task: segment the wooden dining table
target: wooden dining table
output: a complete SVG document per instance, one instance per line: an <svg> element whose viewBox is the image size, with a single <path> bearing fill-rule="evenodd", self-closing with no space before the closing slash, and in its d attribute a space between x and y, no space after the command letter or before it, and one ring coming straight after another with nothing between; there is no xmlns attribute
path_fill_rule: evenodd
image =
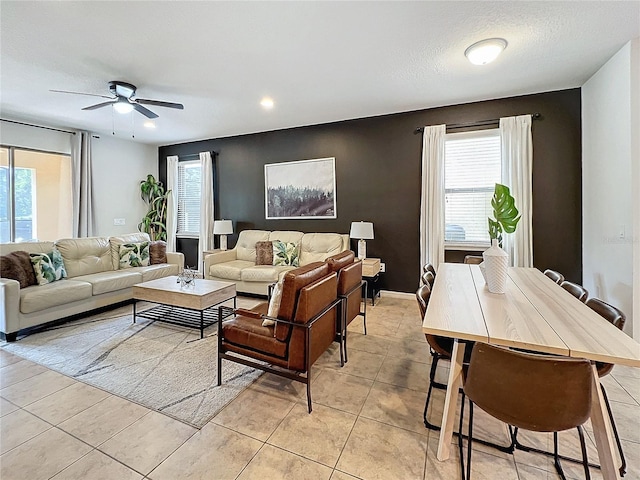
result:
<svg viewBox="0 0 640 480"><path fill-rule="evenodd" d="M620 478L616 462L616 448L594 361L640 367L640 344L608 322L535 268L511 267L508 271L507 287L505 294L491 294L486 286L479 267L474 265L444 263L439 266L422 327L424 333L453 338L454 342L437 453L437 457L441 462L449 458L459 388L462 384L462 368L465 345L464 341L484 342L491 344L571 357L585 358L592 361L593 380L591 390L592 401L591 420L603 478L607 480Z"/></svg>

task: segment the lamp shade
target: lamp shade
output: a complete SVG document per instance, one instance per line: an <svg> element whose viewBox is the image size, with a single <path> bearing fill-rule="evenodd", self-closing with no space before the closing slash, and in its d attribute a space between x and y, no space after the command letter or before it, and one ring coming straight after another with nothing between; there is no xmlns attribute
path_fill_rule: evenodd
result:
<svg viewBox="0 0 640 480"><path fill-rule="evenodd" d="M213 233L215 234L222 235L233 234L233 226L231 220L215 220L214 222Z"/></svg>
<svg viewBox="0 0 640 480"><path fill-rule="evenodd" d="M374 239L373 223L360 221L361 222L352 222L350 232L350 238L359 239Z"/></svg>

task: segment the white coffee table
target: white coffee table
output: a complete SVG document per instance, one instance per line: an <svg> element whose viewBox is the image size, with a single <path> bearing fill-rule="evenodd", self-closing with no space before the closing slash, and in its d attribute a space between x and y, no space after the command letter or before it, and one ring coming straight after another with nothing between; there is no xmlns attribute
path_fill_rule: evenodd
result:
<svg viewBox="0 0 640 480"><path fill-rule="evenodd" d="M215 307L226 301L233 300L233 308L224 306L220 309L223 319L231 315L236 307L236 288L234 283L200 279L196 279L193 286L182 287L177 276L170 276L133 285L133 320L134 324L137 317L179 325L200 330L200 338L203 338L204 329L219 321L219 309ZM145 301L158 304L158 306L140 313L136 312L136 301Z"/></svg>

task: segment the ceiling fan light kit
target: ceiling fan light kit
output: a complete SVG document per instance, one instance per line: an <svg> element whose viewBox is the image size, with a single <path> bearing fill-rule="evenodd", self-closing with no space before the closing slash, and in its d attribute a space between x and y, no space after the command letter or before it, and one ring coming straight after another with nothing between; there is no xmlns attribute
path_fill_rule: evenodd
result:
<svg viewBox="0 0 640 480"><path fill-rule="evenodd" d="M116 97L110 97L102 95L56 90L50 90L57 93L63 93L93 96L110 99L109 101L85 107L81 110L94 110L108 106L112 106L117 113L126 114L135 110L151 120L159 116L142 105L150 105L183 110L184 106L179 103L145 99L135 97L137 89L135 85L126 82L118 81L111 81L108 83L110 93Z"/></svg>

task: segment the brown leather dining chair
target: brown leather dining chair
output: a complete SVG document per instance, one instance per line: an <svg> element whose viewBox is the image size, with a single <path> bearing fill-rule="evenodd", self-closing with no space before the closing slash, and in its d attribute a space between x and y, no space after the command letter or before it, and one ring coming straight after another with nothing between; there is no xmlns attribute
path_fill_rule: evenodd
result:
<svg viewBox="0 0 640 480"><path fill-rule="evenodd" d="M426 428L438 431L441 427L430 423L427 417L428 409L433 388L442 389L446 390L447 385L435 381L435 376L437 365L440 360L450 361L453 348L453 339L446 337L425 334L426 341L428 342L432 359L429 377L430 381L423 414L423 421ZM418 288L416 296L422 320L425 316L431 293L431 286L427 283ZM465 352L465 362L468 362L472 346L472 344L467 344Z"/></svg>
<svg viewBox="0 0 640 480"><path fill-rule="evenodd" d="M478 264L482 263L485 259L481 256L477 255L465 255L463 263L466 264Z"/></svg>
<svg viewBox="0 0 640 480"><path fill-rule="evenodd" d="M431 263L428 263L423 266L423 274L429 271L433 274L433 275L435 279L436 273L436 271L434 267Z"/></svg>
<svg viewBox="0 0 640 480"><path fill-rule="evenodd" d="M620 310L613 306L597 298L589 298L586 303L590 308L619 329L623 330L625 324L626 318L625 314ZM612 411L604 385L600 383L603 395L614 434L621 460L621 465L619 469L621 476L624 476L626 472L626 461L619 436L617 428ZM596 367L599 377L601 378L609 374L615 365L601 362L596 362Z"/></svg>
<svg viewBox="0 0 640 480"><path fill-rule="evenodd" d="M565 479L558 452L558 432L576 428L579 435L586 479L590 479L589 467L582 425L589 419L591 410L591 386L592 382L591 363L584 359L526 353L477 342L473 349L469 366L464 381L459 431L462 432L464 419L465 397L469 399L468 441L465 473L463 449L463 434L458 435L462 479L470 479L473 437L473 410L475 405L491 416L516 428L514 433L511 429L512 445L518 428L539 432L553 432L554 444L554 464L561 477Z"/></svg>
<svg viewBox="0 0 640 480"><path fill-rule="evenodd" d="M565 280L564 276L560 273L554 270L550 269L546 269L543 274L552 280L557 284L559 285Z"/></svg>
<svg viewBox="0 0 640 480"><path fill-rule="evenodd" d="M571 282L565 280L559 285L564 289L580 300L583 303L587 301L588 296L588 292L585 288L578 284Z"/></svg>

